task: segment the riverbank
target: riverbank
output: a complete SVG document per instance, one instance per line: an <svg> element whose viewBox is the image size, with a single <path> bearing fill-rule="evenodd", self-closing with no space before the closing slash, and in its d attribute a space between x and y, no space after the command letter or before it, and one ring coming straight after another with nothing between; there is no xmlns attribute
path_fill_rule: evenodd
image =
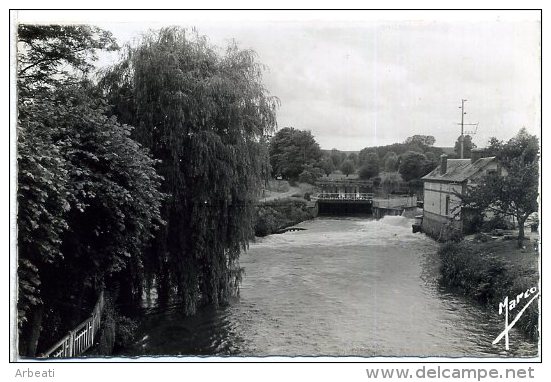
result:
<svg viewBox="0 0 551 382"><path fill-rule="evenodd" d="M265 203L257 206L257 215L255 225L255 235L261 237L276 233L283 229L313 218L312 210L308 208L308 204L306 200L298 198L284 198Z"/></svg>
<svg viewBox="0 0 551 382"><path fill-rule="evenodd" d="M438 252L442 262L441 269L441 284L464 295L498 313L499 304L508 296L510 300L515 300L518 295L534 287L539 288L538 255L537 247L534 242L528 241L524 249L518 249L516 240L507 240L500 239L492 241L482 242L472 240L465 240L459 243L447 243L442 245ZM529 306L515 326L530 339L534 341L538 339L538 324L539 308L536 302ZM527 301L521 301L518 308L511 310L513 318Z"/></svg>
<svg viewBox="0 0 551 382"><path fill-rule="evenodd" d="M314 211L308 205L309 196L315 191L315 186L305 183L301 183L289 182L285 180L270 180L266 186L262 191L262 196L259 204L256 209L255 232L255 236L261 237L280 232L283 229L314 218Z"/></svg>

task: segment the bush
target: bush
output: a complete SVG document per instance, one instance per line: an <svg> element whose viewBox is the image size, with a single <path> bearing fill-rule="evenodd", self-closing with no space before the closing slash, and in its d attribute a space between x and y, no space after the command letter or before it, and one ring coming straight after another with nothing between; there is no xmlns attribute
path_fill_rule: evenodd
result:
<svg viewBox="0 0 551 382"><path fill-rule="evenodd" d="M283 228L288 227L313 218L311 212L307 209L307 205L305 201L299 201L291 199L283 199L257 206L257 215L255 225L255 235L261 237L274 233Z"/></svg>
<svg viewBox="0 0 551 382"><path fill-rule="evenodd" d="M439 252L442 263L441 267L442 281L445 285L453 288L457 288L465 294L470 295L476 300L486 304L500 299L505 296L504 291L507 291L511 283L508 278L506 272L505 264L500 260L481 255L473 250L472 246L464 242L460 243L447 243L442 246Z"/></svg>
<svg viewBox="0 0 551 382"><path fill-rule="evenodd" d="M290 186L288 181L282 180L270 180L268 183L268 190L281 193L289 191Z"/></svg>
<svg viewBox="0 0 551 382"><path fill-rule="evenodd" d="M487 232L497 229L501 229L510 230L515 228L514 224L502 216L497 215L496 215L489 220L481 222L481 227L482 231Z"/></svg>
<svg viewBox="0 0 551 382"><path fill-rule="evenodd" d="M299 178L298 177L299 182L304 183L314 184L316 182L317 178L315 174L314 173L307 170L305 170L300 173Z"/></svg>
<svg viewBox="0 0 551 382"><path fill-rule="evenodd" d="M270 207L264 206L260 206L257 210L257 216L255 224L255 235L261 237L266 236L276 231L278 227L278 221L280 221L281 217L276 210Z"/></svg>
<svg viewBox="0 0 551 382"><path fill-rule="evenodd" d="M315 184L316 181L324 175L324 173L322 169L318 167L314 167L311 165L307 165L304 169L299 175L298 179L300 183L304 183Z"/></svg>
<svg viewBox="0 0 551 382"><path fill-rule="evenodd" d="M398 172L393 172L391 173L387 173L381 174L381 186L384 193L389 193L399 192L401 189L400 185L405 184L402 179Z"/></svg>
<svg viewBox="0 0 551 382"><path fill-rule="evenodd" d="M99 343L96 349L92 350L93 353L97 353L103 355L111 355L117 349L125 348L133 342L136 329L138 325L136 321L128 317L122 315L117 311L111 298L106 298L104 307L100 334Z"/></svg>
<svg viewBox="0 0 551 382"><path fill-rule="evenodd" d="M490 238L489 237L489 236L483 233L477 233L474 238L475 241L484 242L488 242Z"/></svg>
<svg viewBox="0 0 551 382"><path fill-rule="evenodd" d="M481 251L471 244L465 243L450 243L442 244L438 252L441 260L441 284L456 290L465 295L469 296L480 303L491 306L493 310L506 296L515 296L537 285L537 275L530 272L521 272L502 261ZM538 338L538 322L539 316L537 303L532 303L519 320L517 327L530 338L534 340Z"/></svg>

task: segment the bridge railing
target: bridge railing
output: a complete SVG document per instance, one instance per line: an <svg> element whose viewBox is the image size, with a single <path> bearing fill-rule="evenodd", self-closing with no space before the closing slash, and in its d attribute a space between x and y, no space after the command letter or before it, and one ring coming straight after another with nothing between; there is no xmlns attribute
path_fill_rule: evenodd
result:
<svg viewBox="0 0 551 382"><path fill-rule="evenodd" d="M40 358L63 358L80 356L94 344L94 339L99 331L101 323L101 319L104 303L104 299L103 292L101 292L91 316L71 331L47 351L42 354Z"/></svg>
<svg viewBox="0 0 551 382"><path fill-rule="evenodd" d="M373 193L321 193L314 196L319 200L340 200L361 201L367 201L373 199Z"/></svg>

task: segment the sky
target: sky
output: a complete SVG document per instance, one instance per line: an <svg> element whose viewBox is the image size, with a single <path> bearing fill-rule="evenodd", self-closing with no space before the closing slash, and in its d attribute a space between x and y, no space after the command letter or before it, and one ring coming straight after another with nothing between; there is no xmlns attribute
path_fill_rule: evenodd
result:
<svg viewBox="0 0 551 382"><path fill-rule="evenodd" d="M436 146L453 146L460 133L461 99L465 99L465 123L479 123L473 141L480 147L485 146L489 138L510 139L523 126L533 134L540 135L541 83L540 25L538 12L500 12L496 11L450 12L385 12L381 11L341 12L201 12L197 11L147 12L100 12L46 13L28 11L17 15L20 22L63 22L92 24L111 31L121 44L133 41L148 30L170 25L196 28L221 50L230 40L235 39L241 48L252 49L258 53L258 61L267 66L263 80L270 93L280 99L281 105L277 112L278 126L310 130L323 149L360 150L364 147L402 142L409 136L416 134L433 135L436 139ZM116 57L103 55L98 63L105 66ZM474 130L475 126L466 126L466 131Z"/></svg>

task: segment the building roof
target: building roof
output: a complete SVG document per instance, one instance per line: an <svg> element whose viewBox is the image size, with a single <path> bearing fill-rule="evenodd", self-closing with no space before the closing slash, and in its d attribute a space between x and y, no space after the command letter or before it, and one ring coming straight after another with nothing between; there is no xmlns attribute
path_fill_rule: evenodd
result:
<svg viewBox="0 0 551 382"><path fill-rule="evenodd" d="M462 182L469 179L493 161L496 157L487 157L485 158L481 158L471 164L471 159L447 159L447 171L444 175L440 173L440 165L430 173L421 178L425 181L435 180L433 181L456 182Z"/></svg>

